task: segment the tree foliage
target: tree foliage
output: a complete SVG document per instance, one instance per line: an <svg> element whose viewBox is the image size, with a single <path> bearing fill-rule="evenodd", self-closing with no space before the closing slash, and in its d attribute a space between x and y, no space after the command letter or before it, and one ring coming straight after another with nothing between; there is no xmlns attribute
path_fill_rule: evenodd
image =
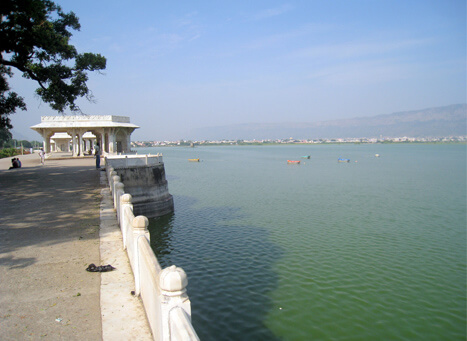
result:
<svg viewBox="0 0 467 341"><path fill-rule="evenodd" d="M12 76L12 67L23 73L23 77L36 81L39 86L36 91L37 95L54 109L62 113L68 108L74 112L80 112L79 108L75 103L78 97L84 97L91 101L92 95L86 84L88 79L87 72L104 70L106 66L106 58L99 54L87 53L79 54L74 46L69 43L72 35L69 29L80 30L79 20L73 12L64 13L60 6L49 0L2 0L0 6L0 128L12 129L10 120L8 116L18 109L26 110L26 106L22 97L11 90L8 84L8 78Z"/></svg>

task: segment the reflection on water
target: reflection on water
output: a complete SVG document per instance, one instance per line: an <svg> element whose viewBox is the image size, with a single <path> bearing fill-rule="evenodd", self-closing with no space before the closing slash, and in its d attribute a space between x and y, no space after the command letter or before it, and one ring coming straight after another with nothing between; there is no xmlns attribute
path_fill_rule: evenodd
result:
<svg viewBox="0 0 467 341"><path fill-rule="evenodd" d="M170 213L166 215L155 219L150 219L150 223L149 227L150 233L150 244L157 257L160 264L163 269L170 266L167 262L169 258L172 249L171 245L171 241L170 234L173 228L174 218L174 213Z"/></svg>
<svg viewBox="0 0 467 341"><path fill-rule="evenodd" d="M198 210L194 206L197 200L189 197L175 196L175 213L151 221L149 227L151 234L151 244L162 267L166 267L174 264L183 268L187 274L189 279L188 292L192 305L192 320L198 334L202 340L276 340L274 334L264 326L264 318L273 305L268 295L277 287L277 275L272 268L274 261L281 257L281 251L277 246L268 241L269 232L261 228L231 223L241 219L244 214L236 207L204 207Z"/></svg>

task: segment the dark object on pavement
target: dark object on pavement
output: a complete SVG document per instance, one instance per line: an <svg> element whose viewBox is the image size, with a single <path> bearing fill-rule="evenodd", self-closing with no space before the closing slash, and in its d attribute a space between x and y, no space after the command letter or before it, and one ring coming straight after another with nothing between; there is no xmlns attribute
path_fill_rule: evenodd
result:
<svg viewBox="0 0 467 341"><path fill-rule="evenodd" d="M86 269L87 271L92 272L106 272L114 270L115 268L110 265L97 266L94 264L90 264Z"/></svg>

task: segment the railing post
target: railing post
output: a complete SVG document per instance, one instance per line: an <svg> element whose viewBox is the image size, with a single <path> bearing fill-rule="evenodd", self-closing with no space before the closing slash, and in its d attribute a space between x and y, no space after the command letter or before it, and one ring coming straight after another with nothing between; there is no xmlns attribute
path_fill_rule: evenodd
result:
<svg viewBox="0 0 467 341"><path fill-rule="evenodd" d="M107 177L107 181L110 186L110 175L113 170L114 172L114 170L109 164L108 168L107 166L105 170Z"/></svg>
<svg viewBox="0 0 467 341"><path fill-rule="evenodd" d="M134 247L134 262L135 266L133 270L135 278L135 291L136 295L140 295L141 291L141 285L140 260L140 252L138 248L138 243L141 238L145 238L150 241L149 232L147 228L149 224L148 218L144 216L136 216L132 222Z"/></svg>
<svg viewBox="0 0 467 341"><path fill-rule="evenodd" d="M108 178L109 182L109 185L111 193L113 193L113 177L117 175L116 171L115 171L112 167Z"/></svg>
<svg viewBox="0 0 467 341"><path fill-rule="evenodd" d="M115 184L121 181L120 177L117 175L116 175L112 177L112 191L114 202L114 208L116 208L116 197Z"/></svg>
<svg viewBox="0 0 467 341"><path fill-rule="evenodd" d="M173 265L166 268L161 271L159 279L159 283L161 291L161 296L162 340L170 340L170 313L172 309L179 307L183 309L191 319L191 305L186 292L186 288L188 284L187 276L185 272L182 268Z"/></svg>
<svg viewBox="0 0 467 341"><path fill-rule="evenodd" d="M120 200L121 195L125 194L124 193L124 185L122 182L119 182L115 183L115 207L117 211L118 224L119 222L120 224L120 214L119 212L121 211Z"/></svg>
<svg viewBox="0 0 467 341"><path fill-rule="evenodd" d="M130 227L132 226L128 226L128 222L127 224L128 219L126 219L126 207L130 207L131 211L133 211L132 198L131 194L126 193L121 196L120 215L119 214L120 223L120 227L122 231L123 243L123 248L126 249L127 236L127 232Z"/></svg>

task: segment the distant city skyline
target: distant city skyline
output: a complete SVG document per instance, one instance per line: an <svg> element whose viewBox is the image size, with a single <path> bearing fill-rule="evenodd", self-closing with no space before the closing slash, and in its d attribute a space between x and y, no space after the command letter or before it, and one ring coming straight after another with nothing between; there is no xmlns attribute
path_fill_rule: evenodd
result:
<svg viewBox="0 0 467 341"><path fill-rule="evenodd" d="M131 144L132 148L161 147L171 147L180 146L191 147L215 145L237 145L262 144L266 145L273 144L313 144L358 143L394 143L408 143L417 142L421 143L446 142L465 143L467 140L467 135L462 136L455 136L431 138L401 137L371 138L346 138L312 139L306 139L302 140L290 138L288 139L275 139L231 140L211 140L193 141L189 140L169 141L132 141Z"/></svg>
<svg viewBox="0 0 467 341"><path fill-rule="evenodd" d="M191 130L205 127L249 123L313 122L380 115L467 102L466 95L466 1L337 1L330 2L288 1L223 2L216 6L206 1L153 2L148 0L131 3L122 1L84 1L56 0L65 12L74 11L81 21L81 31L73 33L72 42L80 52L102 53L109 61L104 75L92 74L88 84L96 99L94 105L81 99L79 103L85 114L130 116L132 123L141 126L131 137L135 140L171 140L188 139ZM34 97L35 83L22 77L16 70L10 86L27 100L28 111L12 115L13 131L29 139L40 139L29 127L40 122L40 116L58 114Z"/></svg>

